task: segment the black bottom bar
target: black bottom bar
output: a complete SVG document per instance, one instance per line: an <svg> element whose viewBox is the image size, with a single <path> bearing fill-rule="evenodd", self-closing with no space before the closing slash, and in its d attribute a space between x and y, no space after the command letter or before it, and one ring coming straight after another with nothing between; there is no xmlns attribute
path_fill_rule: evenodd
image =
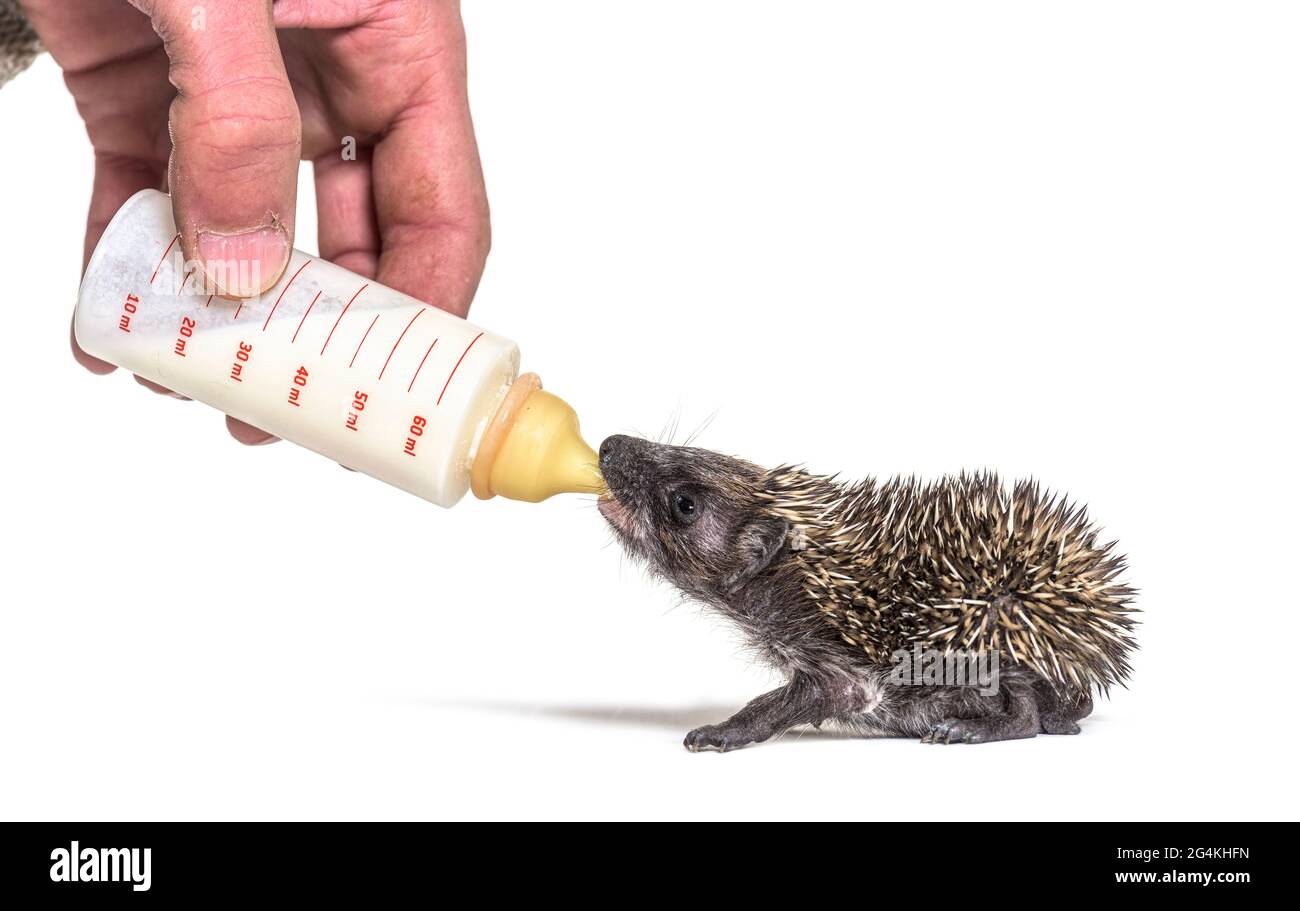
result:
<svg viewBox="0 0 1300 911"><path fill-rule="evenodd" d="M837 894L852 882L862 888L864 901L882 886L971 901L1033 895L1167 897L1179 902L1195 896L1232 901L1260 883L1275 889L1291 881L1280 869L1297 834L1293 826L1258 824L896 823L874 822L814 831L805 826L787 833L723 833L717 822L674 833L639 832L628 838L573 828L558 837L519 827L398 824L112 823L6 824L0 828L0 896L141 900L151 895L211 899L259 896L397 898L416 888L446 895L450 883L495 895L515 889L537 889L534 898L588 890L601 882L634 885L639 900L658 887L667 899L681 901L685 884L716 878L722 895L781 888L777 883L838 881Z"/></svg>

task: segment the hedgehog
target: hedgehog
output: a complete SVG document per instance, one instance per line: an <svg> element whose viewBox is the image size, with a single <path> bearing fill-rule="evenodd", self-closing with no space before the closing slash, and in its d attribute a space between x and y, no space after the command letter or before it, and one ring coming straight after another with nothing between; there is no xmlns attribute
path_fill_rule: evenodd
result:
<svg viewBox="0 0 1300 911"><path fill-rule="evenodd" d="M1127 559L1105 542L1083 508L1026 480L1007 488L992 472L962 473L926 483L914 477L846 482L789 465L768 469L708 450L617 435L603 440L598 458L606 486L597 506L628 553L687 597L711 607L736 624L753 653L784 676L786 684L751 701L726 721L692 730L684 738L687 750L725 752L770 739L798 726L830 724L861 736L914 736L928 743L983 743L1049 734L1078 734L1095 696L1125 683L1131 671L1136 590L1122 580Z"/></svg>

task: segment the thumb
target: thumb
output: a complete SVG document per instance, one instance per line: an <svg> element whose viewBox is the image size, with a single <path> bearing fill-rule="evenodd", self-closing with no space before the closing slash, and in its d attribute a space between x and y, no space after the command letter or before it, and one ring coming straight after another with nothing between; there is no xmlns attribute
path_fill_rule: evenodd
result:
<svg viewBox="0 0 1300 911"><path fill-rule="evenodd" d="M231 297L253 297L274 285L286 267L292 248L298 164L301 152L301 121L283 63L273 22L271 0L210 0L199 6L187 0L131 0L148 15L162 39L170 61L170 77L178 92L169 112L172 152L168 173L175 217L186 259L200 261L212 289Z"/></svg>

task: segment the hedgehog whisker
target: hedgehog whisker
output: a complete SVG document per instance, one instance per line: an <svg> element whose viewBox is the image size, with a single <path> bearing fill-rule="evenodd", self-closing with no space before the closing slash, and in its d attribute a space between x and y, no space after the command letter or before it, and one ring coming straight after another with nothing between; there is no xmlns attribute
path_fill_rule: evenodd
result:
<svg viewBox="0 0 1300 911"><path fill-rule="evenodd" d="M665 445L672 445L672 439L676 434L681 417L682 407L680 400L679 400L660 432L659 436L656 438L658 443Z"/></svg>
<svg viewBox="0 0 1300 911"><path fill-rule="evenodd" d="M712 423L719 413L720 409L716 409L707 416L704 420L686 439L682 445L685 446L691 446L701 434L705 432Z"/></svg>

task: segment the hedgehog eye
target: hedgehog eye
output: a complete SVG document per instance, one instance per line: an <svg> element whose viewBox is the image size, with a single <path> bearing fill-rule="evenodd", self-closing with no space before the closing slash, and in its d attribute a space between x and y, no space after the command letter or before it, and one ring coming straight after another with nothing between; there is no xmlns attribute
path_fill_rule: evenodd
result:
<svg viewBox="0 0 1300 911"><path fill-rule="evenodd" d="M699 508L696 498L691 493L684 491L676 491L671 495L670 500L674 518L683 524L689 524L697 518L699 512Z"/></svg>

